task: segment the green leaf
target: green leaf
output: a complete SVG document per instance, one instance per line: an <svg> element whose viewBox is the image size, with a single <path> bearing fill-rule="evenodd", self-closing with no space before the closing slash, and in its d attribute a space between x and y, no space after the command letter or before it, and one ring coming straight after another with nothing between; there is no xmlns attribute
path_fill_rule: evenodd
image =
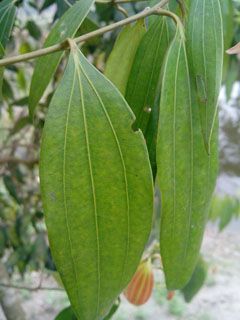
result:
<svg viewBox="0 0 240 320"><path fill-rule="evenodd" d="M32 20L29 20L26 25L26 29L27 29L31 37L32 36L35 40L39 40L41 37L41 30L37 24Z"/></svg>
<svg viewBox="0 0 240 320"><path fill-rule="evenodd" d="M140 20L133 25L134 26L129 25L123 28L116 41L113 49L110 55L106 64L105 74L117 87L124 96L126 87L131 68L133 63L136 52L139 44L146 31L144 20Z"/></svg>
<svg viewBox="0 0 240 320"><path fill-rule="evenodd" d="M3 96L2 88L3 84L4 70L4 69L2 66L0 69L0 104L2 102Z"/></svg>
<svg viewBox="0 0 240 320"><path fill-rule="evenodd" d="M52 29L47 38L44 44L44 47L48 47L57 43L65 40L74 36L74 35L90 10L91 6L94 2L94 0L79 0L62 16ZM37 59L33 75L30 89L29 100L29 112L31 117L35 116L34 115L35 109L50 81L57 68L64 53L61 51L45 56L43 56Z"/></svg>
<svg viewBox="0 0 240 320"><path fill-rule="evenodd" d="M207 152L210 153L210 142L213 131L214 124L217 113L217 108L218 98L220 90L222 78L223 60L223 51L224 47L223 42L223 26L221 10L219 0L192 0L190 6L189 18L187 28L188 54L192 71L194 75L198 94L198 103L202 129L205 144ZM206 93L206 98L202 96L203 89ZM201 79L202 84L199 88L199 79Z"/></svg>
<svg viewBox="0 0 240 320"><path fill-rule="evenodd" d="M202 259L204 258L200 257L196 267L189 282L187 284L181 291L183 294L185 301L189 303L193 299L203 286L205 282L206 281L208 268L206 262Z"/></svg>
<svg viewBox="0 0 240 320"><path fill-rule="evenodd" d="M2 0L0 4L0 59L4 56L5 52L5 47L10 36L13 26L15 20L16 12L16 8L12 0ZM2 89L3 81L4 67L0 68L0 102L1 102L3 98Z"/></svg>
<svg viewBox="0 0 240 320"><path fill-rule="evenodd" d="M23 201L19 198L15 184L11 176L9 175L4 175L3 180L4 184L6 188L9 193L18 204L21 204L22 202Z"/></svg>
<svg viewBox="0 0 240 320"><path fill-rule="evenodd" d="M234 35L234 16L233 1L231 0L220 0L220 2L222 13L223 26L224 42L224 51L225 51L230 48L231 47ZM230 56L225 52L224 55L223 75L223 79L225 82L227 75L227 73L229 68L229 64Z"/></svg>
<svg viewBox="0 0 240 320"><path fill-rule="evenodd" d="M177 33L168 51L163 72L161 94L159 128L157 146L157 173L161 194L160 249L167 286L169 290L181 289L189 280L196 266L212 194L215 185L217 173L217 120L214 129L214 133L212 137L212 153L209 157L205 150L194 92L191 85L191 81L189 73L184 41Z"/></svg>
<svg viewBox="0 0 240 320"><path fill-rule="evenodd" d="M231 97L231 95L234 83L237 81L239 74L239 61L234 57L236 56L232 56L230 59L227 72L226 74L225 81L226 94L227 102Z"/></svg>
<svg viewBox="0 0 240 320"><path fill-rule="evenodd" d="M55 320L77 320L76 316L75 316L73 311L72 310L71 306L68 307L64 309L56 316Z"/></svg>
<svg viewBox="0 0 240 320"><path fill-rule="evenodd" d="M142 39L137 51L132 68L130 73L125 96L128 103L132 109L136 117L135 128L140 128L143 132L146 138L152 166L154 173L156 170L156 161L155 156L156 144L157 128L159 112L159 103L155 103L155 101L159 91L159 82L161 69L166 51L173 36L173 26L169 18L159 18L153 23Z"/></svg>
<svg viewBox="0 0 240 320"><path fill-rule="evenodd" d="M5 48L6 45L11 33L14 21L15 21L16 9L14 5L14 1L10 0L2 0L0 4L0 58L4 56Z"/></svg>
<svg viewBox="0 0 240 320"><path fill-rule="evenodd" d="M150 232L153 208L153 189L151 172L146 147L142 133L132 131L131 126L134 120L134 115L117 89L85 59L76 45L72 44L70 58L62 80L51 102L44 129L41 151L40 172L42 195L51 249L53 257L69 297L72 306L79 319L86 320L102 319L109 311L113 303L132 277L137 267Z"/></svg>
<svg viewBox="0 0 240 320"><path fill-rule="evenodd" d="M113 316L117 311L119 307L121 302L120 298L119 297L113 305L110 311L106 317L105 316L103 320L107 320L112 319Z"/></svg>

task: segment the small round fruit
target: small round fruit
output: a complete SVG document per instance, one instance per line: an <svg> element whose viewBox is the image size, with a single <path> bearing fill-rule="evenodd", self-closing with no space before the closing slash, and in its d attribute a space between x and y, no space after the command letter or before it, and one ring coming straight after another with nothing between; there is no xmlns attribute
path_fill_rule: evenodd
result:
<svg viewBox="0 0 240 320"><path fill-rule="evenodd" d="M172 300L175 295L175 291L168 291L167 298L167 300Z"/></svg>
<svg viewBox="0 0 240 320"><path fill-rule="evenodd" d="M132 279L125 290L124 289L124 294L128 301L133 304L137 306L145 304L149 299L152 293L153 288L154 284L154 279L151 262L152 261L148 260L141 263L138 268Z"/></svg>

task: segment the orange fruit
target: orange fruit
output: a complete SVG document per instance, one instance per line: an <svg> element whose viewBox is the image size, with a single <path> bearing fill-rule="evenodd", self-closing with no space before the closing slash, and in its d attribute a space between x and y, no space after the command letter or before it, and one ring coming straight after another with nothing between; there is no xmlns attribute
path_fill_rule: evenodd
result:
<svg viewBox="0 0 240 320"><path fill-rule="evenodd" d="M152 261L148 260L141 263L138 268L132 279L125 290L124 289L124 294L127 300L131 303L137 306L145 304L149 299L152 293L153 288L154 284L154 279L151 262Z"/></svg>

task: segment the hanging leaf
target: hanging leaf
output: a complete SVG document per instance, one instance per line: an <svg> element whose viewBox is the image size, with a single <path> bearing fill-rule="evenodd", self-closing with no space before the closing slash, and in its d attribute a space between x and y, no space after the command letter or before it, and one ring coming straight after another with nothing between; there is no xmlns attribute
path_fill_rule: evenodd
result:
<svg viewBox="0 0 240 320"><path fill-rule="evenodd" d="M135 128L140 128L143 132L147 141L153 172L156 173L156 161L155 157L157 129L159 110L159 99L157 104L155 101L159 91L159 83L160 73L165 54L173 35L174 27L169 19L170 18L162 18L158 17L153 23L143 38L140 44L136 54L127 85L126 95L126 99L133 111L136 117Z"/></svg>
<svg viewBox="0 0 240 320"><path fill-rule="evenodd" d="M225 51L231 46L233 40L234 32L234 18L233 1L231 0L220 0L222 15L223 26L224 50ZM223 80L225 81L227 74L229 66L229 57L225 52L224 56L223 73Z"/></svg>
<svg viewBox="0 0 240 320"><path fill-rule="evenodd" d="M113 316L117 311L120 305L121 300L120 300L119 296L118 298L114 304L113 305L110 311L106 317L105 316L103 320L107 320L112 319Z"/></svg>
<svg viewBox="0 0 240 320"><path fill-rule="evenodd" d="M106 64L105 74L117 87L124 96L126 87L129 75L134 59L138 46L140 42L146 31L144 20L140 20L133 25L134 26L129 25L123 28L116 41L113 49Z"/></svg>
<svg viewBox="0 0 240 320"><path fill-rule="evenodd" d="M158 171L157 175L161 193L161 201L160 248L167 287L170 290L181 289L189 280L195 268L197 261L207 218L209 205L216 180L217 172L217 120L212 137L212 153L209 157L205 151L194 93L191 88L191 81L189 73L184 41L178 31L168 51L163 72L161 93L159 128L157 146L157 165Z"/></svg>
<svg viewBox="0 0 240 320"><path fill-rule="evenodd" d="M102 319L109 311L111 306L130 280L136 270L151 228L153 205L153 191L151 171L143 135L139 132L133 132L131 128L134 118L126 102L113 85L86 60L76 45L72 44L70 58L62 80L51 102L45 125L41 150L40 173L43 202L52 254L76 315L81 319Z"/></svg>
<svg viewBox="0 0 240 320"><path fill-rule="evenodd" d="M56 316L55 320L77 320L76 316L75 316L73 311L70 305L69 307L68 307L64 309Z"/></svg>
<svg viewBox="0 0 240 320"><path fill-rule="evenodd" d="M73 37L76 32L88 13L91 7L95 0L79 0L70 8L66 12L59 20L52 29L47 38L44 44L44 47L48 47L57 43L65 40L68 38ZM29 100L29 112L31 117L35 116L34 115L35 109L50 81L57 68L64 53L61 51L45 56L43 56L37 59L33 75L30 89Z"/></svg>
<svg viewBox="0 0 240 320"><path fill-rule="evenodd" d="M202 259L204 258L200 257L196 267L192 276L190 280L186 286L181 290L183 294L185 301L189 303L189 302L193 301L192 300L203 286L206 280L207 276L207 272L208 268L206 262Z"/></svg>
<svg viewBox="0 0 240 320"><path fill-rule="evenodd" d="M192 0L190 6L187 37L189 51L188 54L192 71L195 77L195 85L197 89L198 104L199 108L202 130L207 152L210 153L210 140L213 132L214 122L216 117L218 98L222 80L223 58L223 51L224 47L223 40L223 26L221 10L219 0L206 0L200 1L196 0Z"/></svg>

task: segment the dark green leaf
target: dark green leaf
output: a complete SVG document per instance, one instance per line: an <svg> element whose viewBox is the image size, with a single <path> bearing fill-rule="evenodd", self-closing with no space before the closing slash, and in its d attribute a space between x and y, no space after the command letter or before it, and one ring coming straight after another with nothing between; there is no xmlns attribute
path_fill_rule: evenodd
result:
<svg viewBox="0 0 240 320"><path fill-rule="evenodd" d="M200 257L196 267L194 271L190 280L186 286L181 290L184 296L185 301L187 302L191 302L192 300L203 286L207 277L207 269L208 271L207 265L203 259L204 258Z"/></svg>
<svg viewBox="0 0 240 320"><path fill-rule="evenodd" d="M145 142L141 132L133 132L131 126L135 118L126 102L113 85L86 60L73 43L68 65L62 80L51 102L45 125L41 150L40 173L43 202L52 254L76 315L82 320L102 319L109 311L113 303L130 280L136 270L151 228L153 204L152 179Z"/></svg>
<svg viewBox="0 0 240 320"><path fill-rule="evenodd" d="M222 78L223 60L223 51L224 47L223 42L223 26L221 10L219 0L191 0L189 16L187 28L188 55L190 62L191 68L195 78L195 84L197 91L198 103L202 129L204 139L207 152L210 153L210 142L213 131L215 120L217 113L217 108L218 98L220 90Z"/></svg>
<svg viewBox="0 0 240 320"><path fill-rule="evenodd" d="M122 31L119 35L116 41L113 49L106 64L105 74L117 87L124 96L128 79L137 49L140 42L146 31L145 25L143 20L139 20L134 26L127 25L129 26L124 27Z"/></svg>
<svg viewBox="0 0 240 320"><path fill-rule="evenodd" d="M120 305L121 300L120 299L119 297L112 307L108 315L106 317L105 316L103 320L107 320L112 319L113 315L115 314L118 309Z"/></svg>
<svg viewBox="0 0 240 320"><path fill-rule="evenodd" d="M5 51L5 47L10 36L15 18L16 12L16 7L14 6L14 2L11 0L2 0L0 4L0 58L4 55Z"/></svg>
<svg viewBox="0 0 240 320"><path fill-rule="evenodd" d="M10 134L11 135L13 135L17 133L31 123L31 121L29 117L30 116L25 116L27 117L22 117L19 119L14 123L14 127L11 129Z"/></svg>
<svg viewBox="0 0 240 320"><path fill-rule="evenodd" d="M76 32L88 13L94 0L79 0L65 13L55 25L48 36L44 44L44 47L47 47L67 39L73 37ZM29 108L30 116L33 117L36 107L43 94L51 79L63 55L63 52L56 52L56 53L41 57L37 59L33 75L30 89L29 100Z"/></svg>
<svg viewBox="0 0 240 320"><path fill-rule="evenodd" d="M159 82L161 69L165 54L168 48L170 42L173 36L173 26L169 18L159 18L152 24L147 32L144 36L138 48L130 74L126 91L126 99L133 111L136 117L135 128L140 128L143 132L147 141L152 166L154 173L156 170L156 161L155 157L157 129L159 109L159 104L155 103L157 97L160 90Z"/></svg>
<svg viewBox="0 0 240 320"><path fill-rule="evenodd" d="M160 248L167 286L169 290L180 289L186 285L190 278L196 265L208 213L208 209L212 194L215 185L217 172L217 120L214 129L214 133L212 137L212 153L209 157L205 151L198 111L196 106L195 95L191 85L184 41L177 34L168 52L163 73L161 95L159 127L157 146L157 160L158 178L161 194L161 205Z"/></svg>
<svg viewBox="0 0 240 320"><path fill-rule="evenodd" d="M5 51L5 47L10 36L15 19L16 12L16 8L12 0L2 0L0 4L0 60L4 55ZM3 81L4 67L0 68L0 103L3 97L2 90Z"/></svg>
<svg viewBox="0 0 240 320"><path fill-rule="evenodd" d="M3 96L2 88L3 84L4 69L2 66L0 69L0 104L2 102Z"/></svg>
<svg viewBox="0 0 240 320"><path fill-rule="evenodd" d="M233 40L234 32L234 18L233 1L231 0L220 0L220 2L222 13L223 26L224 42L224 48L225 52L226 50L230 48ZM223 76L223 78L224 82L225 81L227 72L229 67L229 62L230 58L228 54L227 55L226 52L224 54Z"/></svg>
<svg viewBox="0 0 240 320"><path fill-rule="evenodd" d="M75 316L73 311L72 310L71 306L68 307L63 310L56 316L55 320L77 320L76 316Z"/></svg>
<svg viewBox="0 0 240 320"><path fill-rule="evenodd" d="M231 57L230 60L228 67L227 73L225 79L226 97L228 101L231 97L231 95L234 83L237 81L238 77L240 74L240 69L239 62L235 57Z"/></svg>
<svg viewBox="0 0 240 320"><path fill-rule="evenodd" d="M41 31L37 24L32 20L29 20L26 25L26 28L31 36L35 39L38 40L41 38Z"/></svg>
<svg viewBox="0 0 240 320"><path fill-rule="evenodd" d="M9 175L4 175L3 179L4 183L5 186L11 196L15 199L18 204L22 203L21 202L21 200L18 195L15 184L13 181L11 176Z"/></svg>

